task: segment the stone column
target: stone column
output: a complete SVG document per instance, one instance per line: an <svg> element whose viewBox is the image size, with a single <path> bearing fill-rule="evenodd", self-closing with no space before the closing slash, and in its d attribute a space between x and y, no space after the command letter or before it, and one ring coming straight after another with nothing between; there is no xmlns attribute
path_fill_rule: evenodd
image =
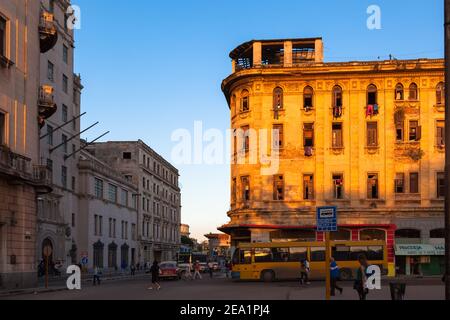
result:
<svg viewBox="0 0 450 320"><path fill-rule="evenodd" d="M324 54L323 41L320 39L316 39L315 42L315 62L318 63L322 63L324 59Z"/></svg>
<svg viewBox="0 0 450 320"><path fill-rule="evenodd" d="M284 42L284 67L292 67L293 59L293 55L292 49L293 51L293 46L292 41L288 41Z"/></svg>
<svg viewBox="0 0 450 320"><path fill-rule="evenodd" d="M255 42L253 45L253 66L256 67L260 67L262 62L262 43L260 42Z"/></svg>

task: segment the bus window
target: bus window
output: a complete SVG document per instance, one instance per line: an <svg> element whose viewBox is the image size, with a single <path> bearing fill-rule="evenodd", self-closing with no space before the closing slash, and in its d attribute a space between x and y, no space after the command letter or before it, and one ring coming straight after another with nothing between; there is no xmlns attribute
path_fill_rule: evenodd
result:
<svg viewBox="0 0 450 320"><path fill-rule="evenodd" d="M238 249L236 249L233 254L232 261L233 264L235 265L239 264L239 258L240 250Z"/></svg>
<svg viewBox="0 0 450 320"><path fill-rule="evenodd" d="M365 255L367 258L367 247L351 247L351 251L350 256L351 261L357 261L361 255Z"/></svg>
<svg viewBox="0 0 450 320"><path fill-rule="evenodd" d="M267 263L272 262L272 254L271 249L265 248L259 248L255 249L255 263Z"/></svg>
<svg viewBox="0 0 450 320"><path fill-rule="evenodd" d="M287 248L272 248L273 262L288 262L289 260L289 249Z"/></svg>
<svg viewBox="0 0 450 320"><path fill-rule="evenodd" d="M311 248L311 262L321 262L325 261L325 255L326 257L325 248L322 248L318 247L316 248Z"/></svg>
<svg viewBox="0 0 450 320"><path fill-rule="evenodd" d="M351 261L350 256L350 247L346 246L337 246L333 248L333 253L332 255L336 261L343 261L341 262L347 261Z"/></svg>
<svg viewBox="0 0 450 320"><path fill-rule="evenodd" d="M299 262L307 259L307 248L290 248L290 252L289 259L290 262Z"/></svg>
<svg viewBox="0 0 450 320"><path fill-rule="evenodd" d="M252 254L252 253L250 249L246 249L244 250L240 250L240 264L251 264L252 262L252 258L251 260Z"/></svg>
<svg viewBox="0 0 450 320"><path fill-rule="evenodd" d="M381 246L372 246L368 248L367 255L368 260L375 261L379 261L384 260L384 254L383 247Z"/></svg>

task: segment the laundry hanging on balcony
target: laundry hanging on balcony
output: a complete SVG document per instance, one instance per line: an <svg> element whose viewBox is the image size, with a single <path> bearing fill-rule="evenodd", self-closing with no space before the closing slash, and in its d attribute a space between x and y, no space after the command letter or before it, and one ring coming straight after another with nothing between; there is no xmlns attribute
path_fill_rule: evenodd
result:
<svg viewBox="0 0 450 320"><path fill-rule="evenodd" d="M341 118L343 114L343 110L342 106L335 106L333 109L333 117L336 118Z"/></svg>
<svg viewBox="0 0 450 320"><path fill-rule="evenodd" d="M312 157L313 155L313 148L311 147L305 147L305 156L308 157Z"/></svg>
<svg viewBox="0 0 450 320"><path fill-rule="evenodd" d="M379 105L377 104L373 104L375 105L368 105L366 111L366 117L371 117L379 114Z"/></svg>

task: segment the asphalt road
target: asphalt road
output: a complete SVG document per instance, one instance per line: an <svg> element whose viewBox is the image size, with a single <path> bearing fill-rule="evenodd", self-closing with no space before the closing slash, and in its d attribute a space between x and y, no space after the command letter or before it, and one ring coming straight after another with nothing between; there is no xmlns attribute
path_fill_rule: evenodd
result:
<svg viewBox="0 0 450 320"><path fill-rule="evenodd" d="M80 291L63 291L2 297L0 300L245 300L323 300L325 292L323 282L314 282L308 286L301 286L296 282L279 282L271 283L249 282L236 282L223 278L209 279L205 277L203 280L191 281L163 281L161 291L148 290L150 280L144 279L113 281L106 281L100 286L84 285ZM444 300L444 287L440 279L412 279L407 281L406 300ZM367 300L390 300L389 282L383 281L382 290L370 292ZM341 283L344 288L344 294L336 296L334 300L357 300L357 293L353 290L351 282Z"/></svg>

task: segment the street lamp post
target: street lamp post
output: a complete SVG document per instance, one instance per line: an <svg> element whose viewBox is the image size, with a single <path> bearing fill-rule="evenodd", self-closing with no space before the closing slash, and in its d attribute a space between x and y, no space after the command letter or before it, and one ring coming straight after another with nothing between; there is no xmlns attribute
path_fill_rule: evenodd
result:
<svg viewBox="0 0 450 320"><path fill-rule="evenodd" d="M446 115L446 161L445 165L446 173L446 189L445 212L445 232L446 238L445 242L446 258L445 283L446 281L446 300L450 300L450 85L450 13L450 0L445 0L445 42L445 93Z"/></svg>

